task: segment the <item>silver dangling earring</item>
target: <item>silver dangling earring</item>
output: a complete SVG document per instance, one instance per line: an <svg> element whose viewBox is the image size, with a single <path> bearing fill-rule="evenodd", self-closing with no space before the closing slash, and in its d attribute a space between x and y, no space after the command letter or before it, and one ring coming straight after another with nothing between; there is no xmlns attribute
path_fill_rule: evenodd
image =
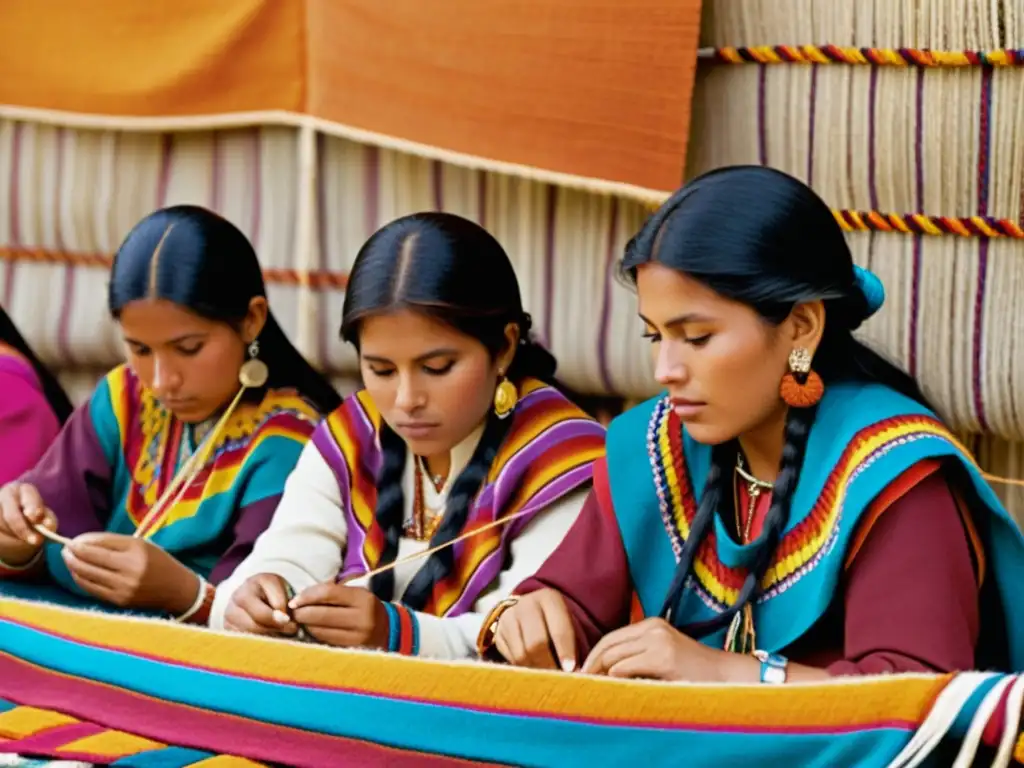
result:
<svg viewBox="0 0 1024 768"><path fill-rule="evenodd" d="M259 342L254 339L248 346L249 359L239 369L239 382L245 388L258 388L265 385L269 376L269 370L266 364L258 358L259 352Z"/></svg>

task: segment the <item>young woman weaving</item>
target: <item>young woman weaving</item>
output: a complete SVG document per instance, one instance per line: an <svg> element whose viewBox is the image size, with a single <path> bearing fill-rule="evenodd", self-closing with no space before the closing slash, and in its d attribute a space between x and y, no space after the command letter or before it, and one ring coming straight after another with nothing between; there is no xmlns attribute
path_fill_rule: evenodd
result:
<svg viewBox="0 0 1024 768"><path fill-rule="evenodd" d="M691 681L770 683L889 672L1024 668L1024 614L1017 591L1024 576L1023 539L967 453L929 407L914 380L860 343L851 334L883 301L882 285L872 273L854 266L842 233L827 206L804 184L771 169L740 167L715 171L692 182L670 198L629 243L622 269L638 290L639 311L653 346L656 377L666 393L620 416L609 428L607 461L595 467L595 490L573 530L547 563L488 618L479 650L520 665L580 669L585 673Z"/></svg>
<svg viewBox="0 0 1024 768"><path fill-rule="evenodd" d="M115 255L109 290L109 308L123 335L128 361L105 377L87 403L74 412L60 436L34 468L0 490L0 591L72 604L97 604L205 623L217 584L229 576L270 521L287 477L321 417L341 403L337 393L292 346L270 312L258 259L244 235L227 221L202 208L179 206L150 214L133 229Z"/></svg>
<svg viewBox="0 0 1024 768"><path fill-rule="evenodd" d="M315 641L341 646L361 646L441 658L473 657L483 616L552 552L576 518L590 485L592 462L603 453L604 429L550 386L556 361L532 340L512 264L497 241L476 224L451 214L427 213L401 218L380 230L362 247L351 272L344 303L342 336L358 349L365 389L351 397L325 421L303 453L271 525L247 559L217 594L211 626L289 637L302 632ZM478 528L480 533L450 546L442 546ZM416 560L407 559L441 546L440 550Z"/></svg>

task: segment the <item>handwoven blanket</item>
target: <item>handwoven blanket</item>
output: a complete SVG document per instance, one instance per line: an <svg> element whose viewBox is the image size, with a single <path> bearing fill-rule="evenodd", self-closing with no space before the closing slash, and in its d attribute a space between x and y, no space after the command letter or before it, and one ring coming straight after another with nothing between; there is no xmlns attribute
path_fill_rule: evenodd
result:
<svg viewBox="0 0 1024 768"><path fill-rule="evenodd" d="M0 601L0 752L43 758L125 766L231 766L281 764L302 766L457 765L659 765L684 760L690 766L742 764L754 759L760 764L796 766L888 766L902 753L929 751L940 742L954 752L1008 712L1009 730L987 734L1004 741L1004 753L1024 756L1017 731L1024 678L1003 675L943 676L911 675L781 687L680 685L539 672L476 662L442 663L371 652L349 651L216 632L152 620L122 617L10 599Z"/></svg>

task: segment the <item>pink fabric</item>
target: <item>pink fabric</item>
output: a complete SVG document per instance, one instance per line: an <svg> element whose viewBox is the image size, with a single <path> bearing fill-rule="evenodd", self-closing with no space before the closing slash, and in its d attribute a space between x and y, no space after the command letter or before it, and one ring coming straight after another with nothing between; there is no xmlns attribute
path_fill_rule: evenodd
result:
<svg viewBox="0 0 1024 768"><path fill-rule="evenodd" d="M0 485L13 481L35 465L60 431L60 426L57 418L46 399L39 381L31 365L19 356L0 353Z"/></svg>

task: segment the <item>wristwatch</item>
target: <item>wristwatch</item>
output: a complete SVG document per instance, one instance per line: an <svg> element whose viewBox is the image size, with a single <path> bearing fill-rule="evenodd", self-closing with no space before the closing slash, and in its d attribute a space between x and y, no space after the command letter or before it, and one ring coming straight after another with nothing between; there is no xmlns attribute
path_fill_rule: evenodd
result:
<svg viewBox="0 0 1024 768"><path fill-rule="evenodd" d="M761 663L760 674L760 682L768 684L781 684L786 682L787 678L788 659L778 654L771 653L761 650L756 650L751 654Z"/></svg>

